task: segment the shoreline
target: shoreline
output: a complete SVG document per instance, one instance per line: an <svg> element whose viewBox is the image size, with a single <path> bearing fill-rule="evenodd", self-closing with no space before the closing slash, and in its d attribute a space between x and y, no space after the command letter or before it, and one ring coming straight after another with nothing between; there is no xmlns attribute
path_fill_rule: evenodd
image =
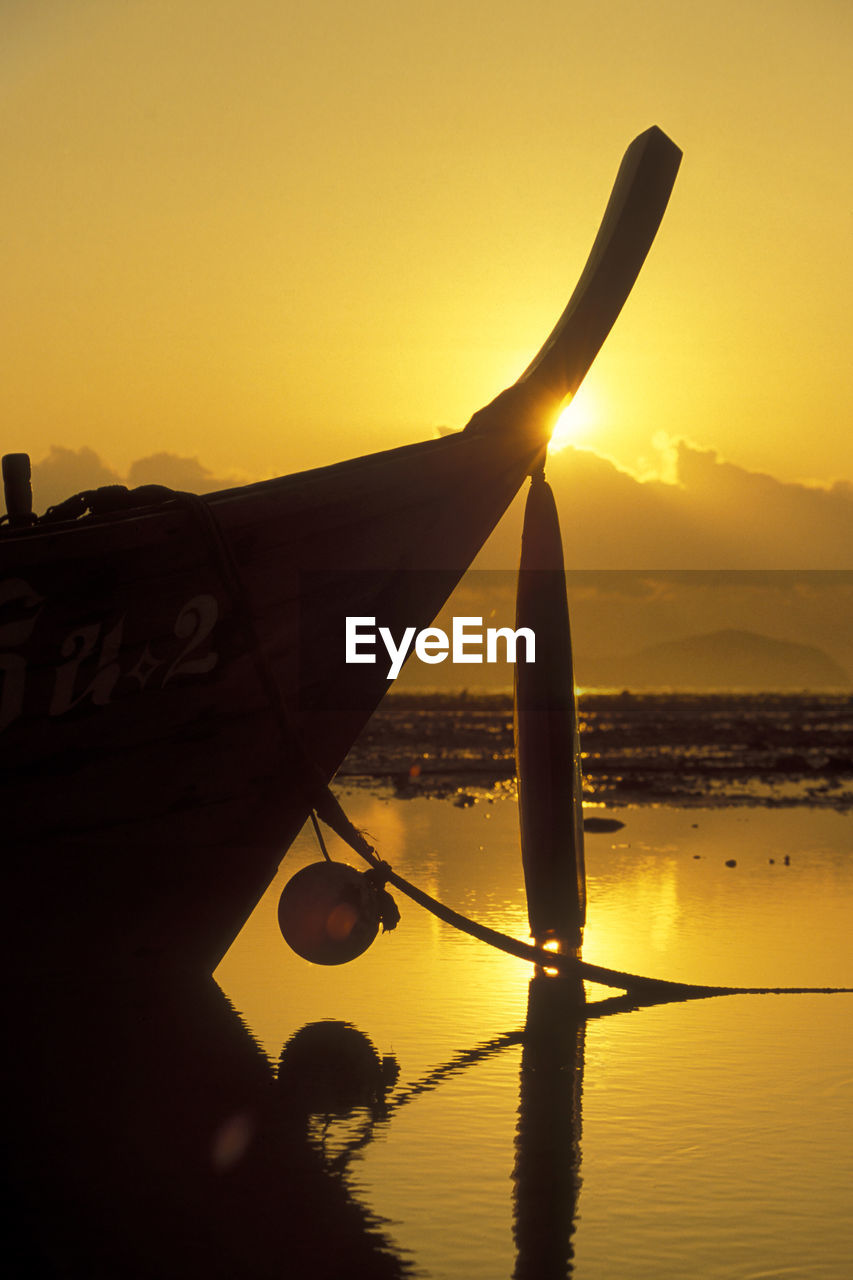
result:
<svg viewBox="0 0 853 1280"><path fill-rule="evenodd" d="M582 694L578 700L585 804L610 808L626 805L805 807L853 810L853 700L846 696L819 694L632 694L625 691L615 694ZM400 694L387 699L377 710L337 773L337 784L402 798L421 796L449 800L461 807L482 800L516 796L512 700L508 694Z"/></svg>
<svg viewBox="0 0 853 1280"><path fill-rule="evenodd" d="M840 794L799 788L794 784L779 784L776 789L758 779L753 790L720 794L710 791L652 792L618 788L583 795L584 811L611 811L629 808L706 809L712 810L747 809L786 810L800 808L847 813L853 811L853 794L847 790ZM480 803L517 802L515 776L486 784L479 775L470 773L422 774L414 780L385 773L363 774L341 770L333 781L334 789L354 793L367 793L383 801L422 799L449 802L459 808L467 808ZM782 788L787 785L790 791L783 795Z"/></svg>

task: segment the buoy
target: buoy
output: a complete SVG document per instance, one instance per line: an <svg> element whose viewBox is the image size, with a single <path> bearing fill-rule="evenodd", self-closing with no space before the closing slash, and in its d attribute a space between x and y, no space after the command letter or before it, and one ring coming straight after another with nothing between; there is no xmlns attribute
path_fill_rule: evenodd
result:
<svg viewBox="0 0 853 1280"><path fill-rule="evenodd" d="M515 664L515 738L522 856L531 935L541 945L557 945L559 949L579 949L586 907L581 764L569 618L560 528L554 498L542 472L535 473L526 503L517 593L516 627L529 627L536 636L536 662Z"/></svg>
<svg viewBox="0 0 853 1280"><path fill-rule="evenodd" d="M379 893L369 871L362 873L345 863L326 860L308 865L296 873L283 889L278 906L279 927L286 942L301 957L315 964L332 965L349 962L366 951L376 937L382 917Z"/></svg>

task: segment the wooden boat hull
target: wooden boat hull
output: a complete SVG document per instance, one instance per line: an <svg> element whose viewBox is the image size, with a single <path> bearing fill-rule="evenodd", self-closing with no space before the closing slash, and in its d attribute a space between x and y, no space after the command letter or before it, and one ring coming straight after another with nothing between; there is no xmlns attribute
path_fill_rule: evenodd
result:
<svg viewBox="0 0 853 1280"><path fill-rule="evenodd" d="M257 901L308 813L311 798L299 784L302 752L329 779L388 686L386 665L345 664L344 617L370 615L395 632L430 622L516 491L538 446L497 451L485 436L454 437L212 497L207 505L232 552L244 598L236 593L208 527L191 504L170 503L165 507L15 539L14 577L4 565L3 656L2 804L5 840L18 895L31 876L40 919L50 922L50 950L96 965L106 950L112 957L159 954L171 965L184 952L212 969ZM66 908L82 891L100 927L89 931ZM262 676L271 672L286 707L287 730ZM48 849L50 877L44 878L42 858Z"/></svg>
<svg viewBox="0 0 853 1280"><path fill-rule="evenodd" d="M17 492L14 528L0 539L0 806L6 879L2 928L7 968L132 968L138 964L211 973L273 877L279 862L345 754L388 686L385 665L346 665L343 622L347 616L369 616L396 635L432 620L543 452L562 403L575 391L621 308L652 242L677 171L681 152L654 128L629 146L586 269L552 335L522 377L456 435L201 498L181 494L136 510L92 511L81 519L28 526Z"/></svg>

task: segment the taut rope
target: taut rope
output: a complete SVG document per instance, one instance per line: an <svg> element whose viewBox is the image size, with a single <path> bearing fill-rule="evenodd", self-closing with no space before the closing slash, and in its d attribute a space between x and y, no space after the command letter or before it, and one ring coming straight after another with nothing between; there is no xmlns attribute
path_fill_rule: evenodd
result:
<svg viewBox="0 0 853 1280"><path fill-rule="evenodd" d="M718 996L744 994L830 994L853 993L853 988L837 987L747 987L702 985L676 982L638 975L594 965L573 956L551 951L517 939L477 922L446 906L398 874L386 863L379 861L375 851L349 820L336 800L334 806L346 825L342 827L337 821L329 824L350 847L373 866L379 866L387 882L447 924L493 947L544 969L555 970L561 975L627 991L629 995L647 1003L708 998ZM319 815L328 822L325 812Z"/></svg>
<svg viewBox="0 0 853 1280"><path fill-rule="evenodd" d="M853 993L853 987L749 987L711 986L673 982L605 968L519 940L477 922L449 908L392 870L350 821L316 764L309 758L294 727L282 693L255 629L241 574L232 549L210 505L198 496L151 484L130 491L119 485L78 494L41 517L44 522L77 518L87 510L99 514L173 501L184 506L195 516L215 552L220 575L234 603L282 737L294 755L324 857L330 861L316 822L316 814L351 848L394 887L447 924L507 954L562 975L626 991L630 997L648 1003L742 994L830 994Z"/></svg>

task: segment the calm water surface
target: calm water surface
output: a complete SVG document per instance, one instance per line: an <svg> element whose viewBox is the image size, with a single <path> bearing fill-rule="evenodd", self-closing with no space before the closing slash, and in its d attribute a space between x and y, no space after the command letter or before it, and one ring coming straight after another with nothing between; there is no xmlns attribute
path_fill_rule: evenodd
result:
<svg viewBox="0 0 853 1280"><path fill-rule="evenodd" d="M285 860L279 877L218 970L218 982L273 1065L301 1028L325 1019L356 1027L385 1061L385 1104L317 1087L310 1133L331 1168L343 1170L353 1196L378 1217L391 1248L418 1277L537 1277L849 1277L853 1264L853 995L739 996L620 1012L593 1009L584 1023L572 1017L552 983L531 989L529 967L456 933L398 896L403 922L354 963L333 970L311 966L288 950L277 929L276 904L283 885L297 868L319 857L313 834L306 830ZM587 835L589 906L584 958L610 967L690 982L745 985L853 986L851 814L830 809L633 807L606 811L626 824L619 832ZM349 814L399 872L458 910L521 938L527 935L515 802L510 796L457 807L451 800L385 798L356 789L344 797ZM589 1002L608 998L604 989L587 987ZM355 861L338 846L331 856Z"/></svg>

